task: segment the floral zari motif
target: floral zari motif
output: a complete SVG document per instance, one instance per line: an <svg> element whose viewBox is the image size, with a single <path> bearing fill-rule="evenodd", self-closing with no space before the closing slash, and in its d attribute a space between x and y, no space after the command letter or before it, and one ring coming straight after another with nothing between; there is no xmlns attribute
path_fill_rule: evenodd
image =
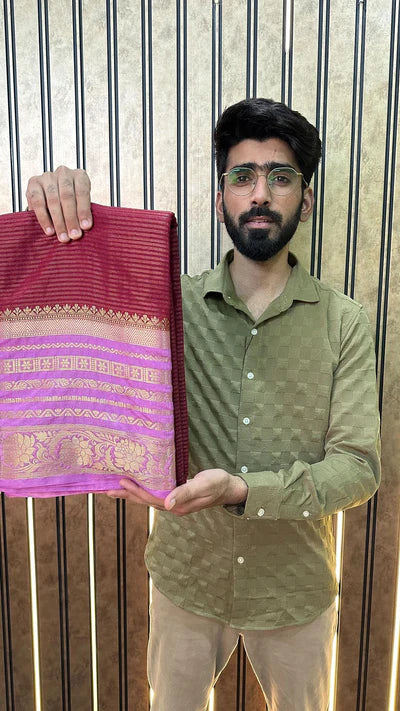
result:
<svg viewBox="0 0 400 711"><path fill-rule="evenodd" d="M117 487L122 477L130 477L146 489L163 496L175 486L175 456L171 374L171 356L168 344L168 320L113 312L75 305L66 307L20 310L2 314L3 337L0 349L0 489L13 496L23 491L24 495L43 496L106 490ZM28 335L21 335L23 323L36 319L35 330L27 329ZM86 325L76 333L76 322ZM73 330L69 316L75 320Z"/></svg>

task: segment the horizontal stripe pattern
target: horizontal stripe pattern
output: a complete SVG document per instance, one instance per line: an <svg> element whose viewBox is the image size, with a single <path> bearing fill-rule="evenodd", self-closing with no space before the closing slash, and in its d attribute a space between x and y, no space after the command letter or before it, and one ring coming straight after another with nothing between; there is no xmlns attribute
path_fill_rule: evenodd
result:
<svg viewBox="0 0 400 711"><path fill-rule="evenodd" d="M173 214L94 206L94 228L78 242L63 245L42 235L32 213L0 216L1 245L0 291L0 489L11 495L43 496L108 490L112 476L116 487L121 476L128 476L148 490L167 493L176 485L176 459L179 459L178 483L186 477L187 433L183 362L183 343L177 246L176 225Z"/></svg>

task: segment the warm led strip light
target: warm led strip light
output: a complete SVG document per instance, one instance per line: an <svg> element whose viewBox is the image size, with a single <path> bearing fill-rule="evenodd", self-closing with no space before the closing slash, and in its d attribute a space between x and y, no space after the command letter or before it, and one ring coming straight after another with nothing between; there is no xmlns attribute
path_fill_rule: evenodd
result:
<svg viewBox="0 0 400 711"><path fill-rule="evenodd" d="M336 519L336 577L338 584L340 584L342 568L344 523L344 512L338 512ZM330 682L330 701L328 711L335 711L336 703L336 695L337 669L339 645L338 634L336 631L333 643ZM336 598L336 607L338 613L339 611L339 594Z"/></svg>
<svg viewBox="0 0 400 711"><path fill-rule="evenodd" d="M396 711L396 701L399 666L400 644L400 547L399 545L397 578L395 613L395 617L393 635L392 654L392 658L390 680L390 687L388 711Z"/></svg>
<svg viewBox="0 0 400 711"><path fill-rule="evenodd" d="M35 711L41 711L42 706L41 703L40 666L39 643L38 612L37 587L35 546L34 513L32 498L27 498L26 504L27 508L28 538L29 559L30 579L31 605L32 634L33 654L33 669L34 681L35 703Z"/></svg>
<svg viewBox="0 0 400 711"><path fill-rule="evenodd" d="M92 662L91 666L92 678L92 711L98 711L98 686L97 653L96 607L95 572L94 526L94 494L88 494L87 505L88 527L88 544L89 566L89 583L90 605L91 645L91 658Z"/></svg>

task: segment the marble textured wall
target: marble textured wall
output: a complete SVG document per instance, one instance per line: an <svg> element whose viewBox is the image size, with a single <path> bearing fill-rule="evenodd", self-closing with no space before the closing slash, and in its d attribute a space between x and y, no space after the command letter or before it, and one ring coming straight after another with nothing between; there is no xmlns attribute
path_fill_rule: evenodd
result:
<svg viewBox="0 0 400 711"><path fill-rule="evenodd" d="M355 1L299 0L209 0L199 3L180 0L3 0L0 36L0 212L7 212L25 207L24 191L28 177L61 164L85 166L91 177L95 202L175 210L181 227L182 269L194 273L214 265L230 243L214 218L215 175L212 166L212 125L221 109L248 94L286 100L320 127L326 152L314 185L319 204L313 222L303 226L294 240L294 250L312 272L365 304L376 333L383 441L383 484L374 502L346 514L345 525L336 711L388 710L399 537L400 386L399 381L400 325L399 180L395 180L399 75L399 3L394 0ZM35 518L40 646L41 698L44 709L93 709L97 703L93 694L88 593L87 502L83 496L62 501L36 501ZM95 497L96 542L98 701L101 710L148 709L145 663L147 627L147 580L141 557L148 528L144 512ZM31 627L26 502L2 499L0 522L1 619L0 624L0 710L39 709L32 676ZM264 709L263 700L240 649L217 686L215 709Z"/></svg>

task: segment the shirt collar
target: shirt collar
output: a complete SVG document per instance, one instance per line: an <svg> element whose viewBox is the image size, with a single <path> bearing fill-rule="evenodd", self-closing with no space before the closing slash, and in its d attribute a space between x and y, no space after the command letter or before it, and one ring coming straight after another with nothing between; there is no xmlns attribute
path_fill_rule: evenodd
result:
<svg viewBox="0 0 400 711"><path fill-rule="evenodd" d="M288 304L294 301L300 301L313 303L319 301L320 299L315 280L302 266L293 253L289 253L288 260L292 270L282 295ZM231 303L238 300L229 270L229 265L233 259L233 250L229 250L224 256L218 266L207 274L204 281L203 298L212 293L218 293Z"/></svg>

